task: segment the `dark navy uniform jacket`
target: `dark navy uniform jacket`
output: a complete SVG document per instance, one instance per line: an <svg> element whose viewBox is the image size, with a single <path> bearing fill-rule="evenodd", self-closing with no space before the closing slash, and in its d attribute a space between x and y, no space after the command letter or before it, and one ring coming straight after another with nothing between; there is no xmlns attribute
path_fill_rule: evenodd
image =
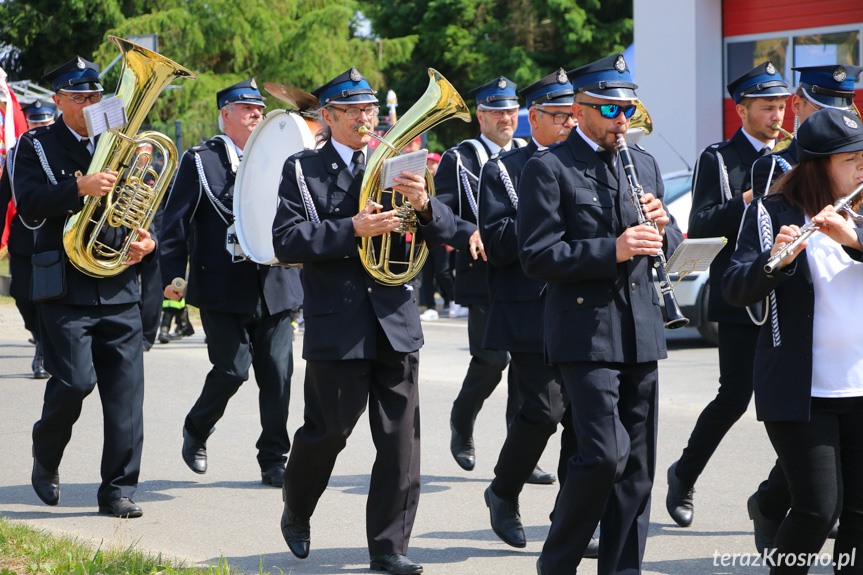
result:
<svg viewBox="0 0 863 575"><path fill-rule="evenodd" d="M456 216L456 233L450 244L456 251L455 281L454 292L455 301L462 305L477 304L488 304L489 300L488 275L486 262L480 257L475 261L469 252L469 238L477 229L477 220L472 211L466 194L471 193L476 198L482 166L475 150L470 144L463 142L444 153L434 178L436 197L450 208ZM459 157L464 168L468 171L468 183L471 188L470 193L463 188L457 166ZM477 136L476 140L485 148L486 154L491 157L491 152L481 138Z"/></svg>
<svg viewBox="0 0 863 575"><path fill-rule="evenodd" d="M186 277L186 265L189 260L189 280L186 295L188 303L199 308L226 313L255 314L259 296L262 292L268 312L273 315L302 305L302 289L297 270L276 266L259 265L250 261L232 262L232 258L225 248L227 228L233 221L233 216L223 211L209 197L200 180L194 156L198 153L210 189L217 201L229 211L233 210L233 191L235 176L224 142L220 139L212 139L184 154L166 204L160 237L160 262L163 285L168 285L175 277Z"/></svg>
<svg viewBox="0 0 863 575"><path fill-rule="evenodd" d="M529 276L548 283L545 319L545 347L547 359L552 363L569 362L648 362L667 357L664 330L658 294L653 282L650 257L638 256L616 264L616 240L627 228L637 224L637 214L630 202L626 177L621 172L621 182L617 181L595 151L573 130L567 140L535 155L527 163L521 175L517 222L519 254L524 270ZM658 165L651 156L633 146L630 150L639 180L645 192L662 199L664 189ZM665 252L668 257L684 238L673 218L665 228Z"/></svg>
<svg viewBox="0 0 863 575"><path fill-rule="evenodd" d="M738 324L752 324L745 309L732 306L722 298L720 279L728 266L735 248L741 220L746 207L742 195L749 187L752 164L762 155L752 146L740 127L731 139L710 146L702 152L696 165L692 189L693 197L688 230L690 238L726 237L728 242L711 263L710 270L710 291L708 305L708 320ZM726 198L721 185L719 164L716 154L721 154L728 176L731 198Z"/></svg>
<svg viewBox="0 0 863 575"><path fill-rule="evenodd" d="M377 283L366 271L361 262L352 219L359 212L360 178L355 179L329 140L321 149L300 152L285 161L279 192L279 205L273 226L275 255L281 262L303 263L304 311L305 325L303 358L310 360L375 359L378 339L381 328L395 351L405 353L417 351L424 343L415 296L409 286L388 286ZM431 196L432 221L424 225L420 219L419 231L430 247L450 242L455 231L455 222L451 210ZM295 160L300 162L311 200L321 222L311 221L298 186Z"/></svg>
<svg viewBox="0 0 863 575"><path fill-rule="evenodd" d="M750 207L730 266L722 279L723 294L732 304L740 306L751 305L764 300L772 290L776 292L781 340L780 347L773 347L771 322L767 321L761 328L755 353L754 384L757 418L762 421L808 421L810 413L812 370L812 344L814 305L813 283L806 250L801 251L791 264L770 274L763 270L770 256L769 250L762 251L758 227L757 204L753 203ZM763 203L770 216L774 239L782 225L801 225L805 224L803 211L787 202L780 194L765 197ZM863 252L845 247L845 251L854 261L863 262ZM863 240L863 229L857 227L858 238Z"/></svg>
<svg viewBox="0 0 863 575"><path fill-rule="evenodd" d="M68 216L80 211L84 204L84 197L79 197L75 173L86 174L92 157L74 136L61 118L52 125L35 129L22 136L15 148L13 185L19 214L29 220L46 220L37 232L34 254L57 250L65 254L63 246L63 229ZM78 270L67 259L65 267L67 294L54 302L75 305L124 304L141 301L136 271L131 267L112 277L93 278ZM40 142L57 183L53 185L44 171L34 146L34 139ZM112 245L121 240L123 233L112 229L103 239Z"/></svg>
<svg viewBox="0 0 863 575"><path fill-rule="evenodd" d="M480 232L488 259L488 276L490 295L490 309L484 342L484 348L520 352L543 353L543 317L545 305L545 283L526 276L519 262L516 223L517 210L513 204L501 177L500 162L503 166L517 193L523 167L538 148L533 138L528 146L502 153L498 158L490 160L483 167L479 200ZM534 193L534 190L520 190L524 193Z"/></svg>
<svg viewBox="0 0 863 575"><path fill-rule="evenodd" d="M777 158L782 158L786 163L792 167L797 164L797 142L794 138L785 149L780 152L774 153L759 157L752 165L751 174L750 187L753 191L754 198L762 197L770 188L783 174L785 170Z"/></svg>
<svg viewBox="0 0 863 575"><path fill-rule="evenodd" d="M30 260L34 252L35 242L35 232L31 228L38 226L39 222L25 222L18 212L9 223L8 252L21 258L10 258L10 270L13 280L10 286L10 295L17 300L28 300L30 296L31 267ZM7 167L0 178L0 236L2 236L5 228L7 207L13 198L11 177L14 148L8 155Z"/></svg>

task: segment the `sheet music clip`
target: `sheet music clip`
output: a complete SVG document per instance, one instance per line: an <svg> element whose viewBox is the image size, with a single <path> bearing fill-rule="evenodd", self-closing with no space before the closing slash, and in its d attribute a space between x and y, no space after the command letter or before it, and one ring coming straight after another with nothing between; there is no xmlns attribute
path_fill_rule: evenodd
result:
<svg viewBox="0 0 863 575"><path fill-rule="evenodd" d="M723 237L688 239L681 243L667 262L666 271L668 275L675 274L679 276L674 285L676 286L684 277L692 273L707 271L712 261L727 243L727 239Z"/></svg>
<svg viewBox="0 0 863 575"><path fill-rule="evenodd" d="M89 138L92 138L106 131L113 130L124 127L127 123L127 118L125 108L122 99L116 96L112 96L101 101L84 108L84 115Z"/></svg>

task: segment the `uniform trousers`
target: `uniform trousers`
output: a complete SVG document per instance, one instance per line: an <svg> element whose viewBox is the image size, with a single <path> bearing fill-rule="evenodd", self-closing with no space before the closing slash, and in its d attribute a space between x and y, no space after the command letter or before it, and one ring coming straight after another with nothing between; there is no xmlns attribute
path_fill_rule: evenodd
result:
<svg viewBox="0 0 863 575"><path fill-rule="evenodd" d="M753 393L753 373L755 352L760 327L752 324L744 325L740 324L718 323L718 340L720 379L720 385L717 395L704 409L698 419L676 468L677 477L686 485L690 486L694 485L723 438L733 425L746 412Z"/></svg>
<svg viewBox="0 0 863 575"><path fill-rule="evenodd" d="M459 393L454 402L451 414L451 421L457 432L464 437L472 437L475 420L484 402L492 393L500 381L508 360L508 355L506 351L486 349L483 345L490 307L486 304L469 304L468 335L471 360ZM519 402L518 389L511 371L508 376L508 395L506 411L506 418L508 425L517 413Z"/></svg>
<svg viewBox="0 0 863 575"><path fill-rule="evenodd" d="M419 500L420 488L420 426L418 380L419 352L404 353L393 350L382 329L378 326L376 359L306 360L304 425L296 432L286 471L284 494L289 509L297 516L310 518L328 483L338 455L344 448L353 429L368 404L371 433L376 450L366 507L366 529L370 557L388 554L406 554Z"/></svg>
<svg viewBox="0 0 863 575"><path fill-rule="evenodd" d="M569 460L566 478L561 487L549 532L541 554L541 561L546 572L552 575L574 574L597 526L601 522L602 536L600 540L597 573L607 574L639 574L649 525L650 495L655 473L657 426L657 362L628 364L599 362L558 363L568 397L573 399L571 404L573 427L577 440L578 454Z"/></svg>
<svg viewBox="0 0 863 575"><path fill-rule="evenodd" d="M863 466L863 397L831 398L812 397L809 422L765 422L767 433L777 453L790 488L792 499L791 509L779 528L775 542L777 547L775 558L780 554L819 553L833 525L839 518L839 531L834 546L833 558L836 566L841 560L840 554L850 554L855 550L855 563L835 572L843 575L863 573ZM790 566L783 563L771 567L771 575L806 574L810 568L807 564Z"/></svg>
<svg viewBox="0 0 863 575"><path fill-rule="evenodd" d="M563 416L564 410L561 379L557 368L546 364L542 353L511 352L510 370L517 383L521 402L516 415L511 422L494 471L495 477L492 483L492 489L499 497L516 500L539 460L549 439L554 433Z"/></svg>
<svg viewBox="0 0 863 575"><path fill-rule="evenodd" d="M761 483L758 488L756 494L758 504L760 511L767 517L779 521L783 520L791 506L791 495L789 490L788 483L781 465L780 461L777 459L766 480Z"/></svg>
<svg viewBox="0 0 863 575"><path fill-rule="evenodd" d="M33 454L42 466L50 470L58 469L65 449L71 437L73 425L80 416L83 400L98 383L104 423L104 439L101 463L102 482L98 490L98 504L107 505L119 497L132 497L138 484L143 438L143 419L142 415L144 386L141 316L137 303L114 305L82 306L46 302L39 304L45 365L52 377L47 381L41 418L33 427Z"/></svg>
<svg viewBox="0 0 863 575"><path fill-rule="evenodd" d="M202 324L207 338L208 356L213 367L207 376L200 396L185 419L186 430L195 438L205 441L216 422L222 417L230 399L249 378L249 368L254 365L255 377L259 390L259 406L262 431L256 444L258 452L257 459L262 471L285 464L290 445L287 423L290 394L290 381L293 369L291 311L286 311L271 315L259 311L254 314L233 314L200 309Z"/></svg>

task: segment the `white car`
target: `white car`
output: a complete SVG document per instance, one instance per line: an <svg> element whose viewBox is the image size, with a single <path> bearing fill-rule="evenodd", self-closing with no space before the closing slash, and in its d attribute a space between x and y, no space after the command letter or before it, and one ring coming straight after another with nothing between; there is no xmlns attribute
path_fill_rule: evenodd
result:
<svg viewBox="0 0 863 575"><path fill-rule="evenodd" d="M690 320L688 327L695 327L704 340L712 345L716 345L718 341L717 323L706 320L709 289L709 271L692 273L684 277L674 288L675 298L684 316ZM692 170L684 170L663 174L663 180L665 191L664 201L683 233L687 233L689 216L692 202L691 188L692 178ZM671 276L672 282L677 281L677 276Z"/></svg>

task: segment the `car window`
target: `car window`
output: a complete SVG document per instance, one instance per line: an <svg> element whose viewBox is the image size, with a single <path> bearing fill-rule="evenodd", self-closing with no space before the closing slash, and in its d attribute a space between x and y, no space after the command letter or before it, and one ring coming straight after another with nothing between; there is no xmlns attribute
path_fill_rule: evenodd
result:
<svg viewBox="0 0 863 575"><path fill-rule="evenodd" d="M691 175L685 174L664 178L663 182L665 189L665 193L664 200L666 205L689 193L691 189Z"/></svg>

